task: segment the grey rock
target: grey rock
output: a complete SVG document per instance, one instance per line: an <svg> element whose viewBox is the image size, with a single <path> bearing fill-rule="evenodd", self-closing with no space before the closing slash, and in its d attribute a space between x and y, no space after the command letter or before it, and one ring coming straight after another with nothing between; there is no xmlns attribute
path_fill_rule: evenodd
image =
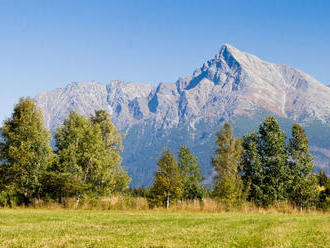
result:
<svg viewBox="0 0 330 248"><path fill-rule="evenodd" d="M209 160L210 152L202 152L198 146L211 151L214 144L213 135L224 121L232 121L235 127L235 120L247 118L253 122L256 129L261 119L255 118L258 114L263 117L267 114L273 114L291 123L295 121L312 128L315 121L327 129L330 123L330 88L317 81L309 75L289 66L269 63L262 60L253 55L240 51L232 46L227 44L221 47L220 51L216 56L205 63L190 76L178 79L176 83L160 83L156 88L151 84L138 84L119 81L112 81L106 85L97 82L77 83L70 83L65 88L38 95L35 99L38 106L42 109L47 127L54 131L63 121L68 113L74 109L87 116L91 114L98 109L104 109L110 113L115 124L121 131L128 135L125 141L124 162L135 180L140 174L147 174L146 185L151 182L152 174L156 164L156 157L161 153L161 146L165 143L171 144L175 149L180 143L184 143L196 150L203 165L204 170L210 172ZM329 162L324 162L324 158L329 158L326 151L330 150L330 142L321 145L313 143L313 152L324 155L315 157L323 169L329 170ZM234 127L246 131L252 128ZM244 122L236 122L240 124L244 126ZM137 147L133 143L141 143ZM143 185L143 181L135 184ZM187 136L183 138L185 131Z"/></svg>

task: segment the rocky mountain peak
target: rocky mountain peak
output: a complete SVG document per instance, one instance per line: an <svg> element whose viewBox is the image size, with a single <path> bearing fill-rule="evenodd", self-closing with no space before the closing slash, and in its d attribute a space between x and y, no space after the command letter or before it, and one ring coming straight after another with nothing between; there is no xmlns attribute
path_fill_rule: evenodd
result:
<svg viewBox="0 0 330 248"><path fill-rule="evenodd" d="M315 120L327 121L330 117L330 89L317 81L310 76L294 68L284 65L277 65L263 61L255 56L239 50L231 45L225 43L214 58L207 61L190 76L181 78L175 83L161 83L156 87L151 84L143 84L129 83L118 80L112 81L106 85L92 81L85 83L72 82L63 89L58 89L47 94L42 94L37 97L37 101L45 111L47 125L53 127L57 126L68 112L73 108L90 115L96 108L104 108L112 114L120 129L126 129L135 124L152 120L157 127L172 127L182 123L189 122L191 126L202 119L209 118L216 120L223 119L229 120L232 116L249 114L255 110L261 108L283 117L288 117L298 121ZM56 121L51 120L56 117Z"/></svg>
<svg viewBox="0 0 330 248"><path fill-rule="evenodd" d="M215 59L219 60L220 58L224 58L226 59L230 57L239 57L242 52L233 46L229 44L224 44L220 49L219 53L215 55Z"/></svg>
<svg viewBox="0 0 330 248"><path fill-rule="evenodd" d="M322 84L309 75L289 66L273 64L262 60L255 56L242 51L228 44L224 44L217 55L206 62L190 76L178 79L176 83L162 83L158 85L129 83L117 80L110 82L106 85L93 81L82 83L71 82L65 88L38 95L35 99L38 106L42 109L46 125L53 131L61 124L68 113L74 109L87 116L91 114L98 109L104 109L110 113L113 121L117 128L126 133L124 158L124 162L134 175L149 173L149 179L153 178L151 171L140 171L139 167L144 166L152 167L164 144L168 144L176 149L182 143L201 151L200 157L209 163L210 154L204 154L206 150L211 151L214 140L214 133L223 121L232 121L240 118L244 120L243 127L246 120L254 120L255 116L261 113L271 113L286 120L295 121L303 124L316 122L330 125L330 88ZM326 143L325 147L330 149L330 144ZM200 145L206 146L201 150ZM317 147L317 142L312 145Z"/></svg>

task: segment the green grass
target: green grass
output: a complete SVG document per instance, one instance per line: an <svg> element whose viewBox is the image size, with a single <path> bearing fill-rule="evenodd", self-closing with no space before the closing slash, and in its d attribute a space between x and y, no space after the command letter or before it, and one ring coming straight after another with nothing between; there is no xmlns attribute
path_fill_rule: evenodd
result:
<svg viewBox="0 0 330 248"><path fill-rule="evenodd" d="M160 211L118 211L72 210L0 209L0 247L330 247L330 215L326 214L254 214L232 213L203 213Z"/></svg>

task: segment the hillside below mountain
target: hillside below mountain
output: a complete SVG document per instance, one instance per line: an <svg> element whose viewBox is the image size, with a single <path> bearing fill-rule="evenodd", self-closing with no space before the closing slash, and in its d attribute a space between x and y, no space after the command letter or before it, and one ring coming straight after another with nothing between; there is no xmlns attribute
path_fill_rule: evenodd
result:
<svg viewBox="0 0 330 248"><path fill-rule="evenodd" d="M292 123L298 122L304 126L311 142L311 148L317 169L323 169L329 172L330 164L330 88L322 84L306 73L288 66L269 63L262 60L255 56L239 50L228 44L222 46L218 54L212 59L206 62L190 76L178 79L176 83L160 83L157 87L150 84L138 84L119 81L112 81L106 85L97 82L77 83L70 83L64 88L41 94L35 98L37 105L42 109L47 127L54 131L63 121L68 113L74 109L87 116L99 109L104 109L110 113L113 121L119 130L125 133L123 161L133 179L133 186L150 185L156 165L157 159L166 143L175 153L180 144L185 144L196 154L209 181L213 175L210 166L210 158L213 154L215 132L219 130L224 121L231 121L238 136L257 128L267 115L275 115L279 120L282 127L289 136Z"/></svg>

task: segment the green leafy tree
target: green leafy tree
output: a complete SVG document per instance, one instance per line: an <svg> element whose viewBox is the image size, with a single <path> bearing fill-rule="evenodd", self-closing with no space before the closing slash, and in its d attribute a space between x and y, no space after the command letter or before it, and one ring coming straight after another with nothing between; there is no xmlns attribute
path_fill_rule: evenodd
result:
<svg viewBox="0 0 330 248"><path fill-rule="evenodd" d="M89 190L90 191L94 188L92 184L95 179L95 175L104 160L105 147L100 140L102 139L100 130L94 130L97 132L93 133L94 129L87 119L76 111L72 111L65 120L63 126L59 127L55 135L57 160L56 166L54 169L55 172L67 177L71 179L71 180L78 190L75 194L77 197L77 202L78 204L82 194ZM66 179L61 186L61 191L68 195Z"/></svg>
<svg viewBox="0 0 330 248"><path fill-rule="evenodd" d="M309 142L304 130L299 124L295 123L292 128L292 138L290 138L288 149L289 157L289 172L290 180L288 184L289 199L298 206L302 209L307 207L313 204L316 199L318 194L317 187L317 179L312 173L314 168L313 159L309 151Z"/></svg>
<svg viewBox="0 0 330 248"><path fill-rule="evenodd" d="M110 114L103 110L96 111L94 116L92 115L90 119L94 125L98 126L101 130L102 137L105 144L108 155L109 162L111 165L111 174L114 180L113 185L114 186L113 190L116 192L121 192L127 188L131 180L127 173L123 168L121 164L122 164L122 159L120 153L123 149L122 142L125 136L121 135L111 120Z"/></svg>
<svg viewBox="0 0 330 248"><path fill-rule="evenodd" d="M1 134L2 138L0 142L1 172L2 182L6 189L14 194L26 204L29 204L33 198L41 198L42 190L41 178L52 160L52 150L50 146L50 138L49 131L44 127L42 114L32 99L28 98L21 98L18 104L14 107L14 111L11 117L4 122Z"/></svg>
<svg viewBox="0 0 330 248"><path fill-rule="evenodd" d="M242 175L243 180L245 189L248 193L248 200L254 202L258 206L263 206L264 193L262 188L264 179L264 173L262 163L262 159L259 152L258 146L259 138L258 133L255 131L250 134L244 135L242 144L244 151L242 154L242 158L240 170Z"/></svg>
<svg viewBox="0 0 330 248"><path fill-rule="evenodd" d="M57 150L58 162L57 171L69 175L79 191L77 193L77 203L79 203L80 196L84 193L98 195L108 195L124 188L128 186L128 181L126 177L122 172L120 165L121 159L116 152L112 152L112 147L108 146L104 140L105 136L100 123L92 121L93 117L88 119L74 111L69 114L63 125L58 129L55 137ZM121 176L123 178L117 178Z"/></svg>
<svg viewBox="0 0 330 248"><path fill-rule="evenodd" d="M289 173L287 164L288 158L286 147L286 138L285 134L281 130L278 121L272 116L265 118L265 122L261 124L259 128L259 137L258 148L262 161L263 169L264 173L263 186L262 184L264 198L263 201L263 205L266 206L275 203L273 202L287 199L287 193L288 173Z"/></svg>
<svg viewBox="0 0 330 248"><path fill-rule="evenodd" d="M318 189L319 193L319 197L317 205L318 208L325 210L329 209L330 205L330 179L327 174L323 171L320 171L319 175L318 176L318 181L319 185Z"/></svg>
<svg viewBox="0 0 330 248"><path fill-rule="evenodd" d="M51 199L58 200L59 203L63 203L63 199L66 197L73 197L77 195L81 192L83 192L84 188L81 182L78 177L70 173L65 171L61 171L56 168L57 164L55 163L51 166L50 166L44 174L41 180L43 187L43 197L46 199Z"/></svg>
<svg viewBox="0 0 330 248"><path fill-rule="evenodd" d="M154 183L151 188L151 193L154 200L156 204L160 202L164 204L168 209L170 206L170 202L181 197L182 195L182 180L180 170L177 162L175 158L167 146L163 152L161 157L158 161L158 169L156 172L154 179Z"/></svg>
<svg viewBox="0 0 330 248"><path fill-rule="evenodd" d="M180 169L183 185L183 193L182 197L190 200L197 199L201 199L203 194L203 188L201 183L204 179L200 166L197 159L191 152L188 148L182 145L179 150L178 155L178 164Z"/></svg>
<svg viewBox="0 0 330 248"><path fill-rule="evenodd" d="M228 123L225 123L223 128L216 135L216 140L217 148L215 152L215 156L212 160L212 164L217 174L214 179L214 195L222 200L229 205L238 204L242 201L244 197L243 188L243 183L240 175L238 171L238 167L240 166L241 159L241 155L243 151L242 147L241 140L235 137L234 138L232 126Z"/></svg>
<svg viewBox="0 0 330 248"><path fill-rule="evenodd" d="M110 114L108 113L104 110L97 110L99 111L95 111L95 115L92 115L90 118L94 125L99 125L101 129L102 137L106 145L106 148L110 151L116 155L112 155L116 161L120 161L121 160L119 152L122 150L122 143L123 137L119 132L111 120Z"/></svg>

